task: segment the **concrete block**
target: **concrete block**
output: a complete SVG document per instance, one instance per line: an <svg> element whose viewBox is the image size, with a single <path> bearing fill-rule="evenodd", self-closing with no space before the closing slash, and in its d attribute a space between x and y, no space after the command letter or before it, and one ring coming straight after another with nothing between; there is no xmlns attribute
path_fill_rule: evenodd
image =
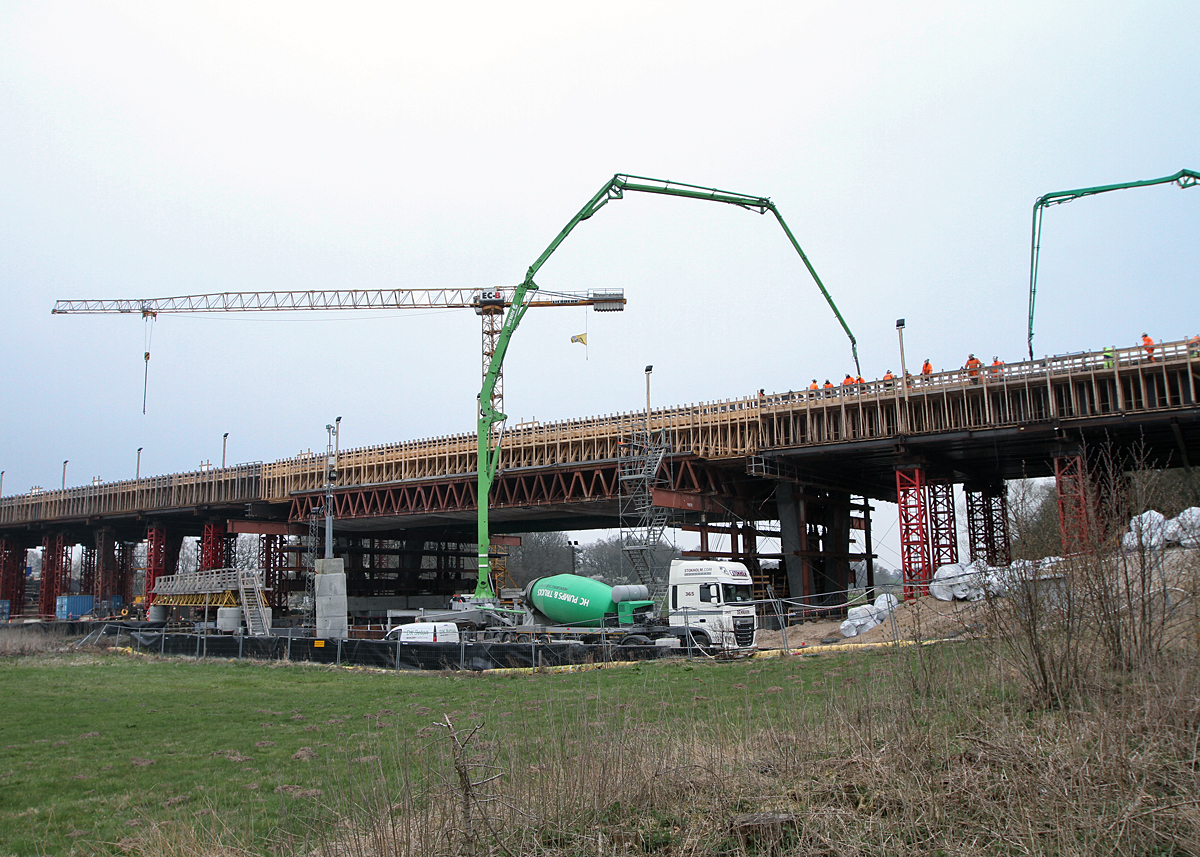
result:
<svg viewBox="0 0 1200 857"><path fill-rule="evenodd" d="M344 573L344 560L341 558L333 558L331 559L316 559L314 566L315 573L318 575L327 574Z"/></svg>
<svg viewBox="0 0 1200 857"><path fill-rule="evenodd" d="M344 573L325 573L315 575L314 581L315 595L319 601L321 597L334 597L339 596L344 599L346 595L346 579Z"/></svg>

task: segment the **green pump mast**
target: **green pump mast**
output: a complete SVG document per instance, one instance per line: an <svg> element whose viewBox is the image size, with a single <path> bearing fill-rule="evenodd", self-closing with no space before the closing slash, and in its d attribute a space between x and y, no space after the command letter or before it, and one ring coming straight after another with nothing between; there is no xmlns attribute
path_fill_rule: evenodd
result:
<svg viewBox="0 0 1200 857"><path fill-rule="evenodd" d="M1173 175L1160 178L1055 192L1042 195L1035 202L1033 208L1031 250L1031 263L1028 320L1027 341L1029 358L1033 360L1033 326L1036 292L1036 286L1043 211L1049 206L1068 202L1085 197L1117 190L1166 184L1175 184L1184 189L1194 186L1200 181L1200 173L1184 169Z"/></svg>
<svg viewBox="0 0 1200 857"><path fill-rule="evenodd" d="M478 580L474 598L485 601L495 598L489 580L490 567L489 496L498 469L502 432L497 433L494 445L491 441L494 427L507 417L493 406L493 396L510 340L529 306L529 293L538 290L534 278L542 266L579 223L590 218L610 201L622 199L626 190L726 203L763 214L769 212L773 214L818 287L850 341L856 372L861 374L855 338L831 296L774 203L768 198L638 176L616 174L604 185L566 225L530 267L522 283L515 289L486 372L479 398L478 441Z"/></svg>

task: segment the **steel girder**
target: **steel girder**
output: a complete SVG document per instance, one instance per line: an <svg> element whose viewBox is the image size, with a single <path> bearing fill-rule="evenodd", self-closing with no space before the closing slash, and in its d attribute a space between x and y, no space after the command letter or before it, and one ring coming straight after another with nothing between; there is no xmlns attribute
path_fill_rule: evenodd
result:
<svg viewBox="0 0 1200 857"><path fill-rule="evenodd" d="M925 505L925 477L923 467L896 469L896 474L902 567L906 598L920 594L927 589L930 577L928 522Z"/></svg>

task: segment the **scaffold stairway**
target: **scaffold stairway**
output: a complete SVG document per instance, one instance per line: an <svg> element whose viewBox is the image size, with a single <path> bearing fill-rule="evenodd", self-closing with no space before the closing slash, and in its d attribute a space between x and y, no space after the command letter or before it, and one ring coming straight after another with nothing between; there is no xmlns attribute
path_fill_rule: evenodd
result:
<svg viewBox="0 0 1200 857"><path fill-rule="evenodd" d="M668 449L668 443L664 433L653 434L647 431L634 432L630 442L623 446L625 454L619 460L619 481L622 548L640 582L647 587L653 600L659 601L665 593L666 583L655 580L651 553L659 544L669 520L669 510L653 505L653 488L666 482L658 476Z"/></svg>
<svg viewBox="0 0 1200 857"><path fill-rule="evenodd" d="M255 571L243 569L239 571L238 578L241 600L246 622L247 629L251 636L270 636L270 623L267 616L260 578Z"/></svg>

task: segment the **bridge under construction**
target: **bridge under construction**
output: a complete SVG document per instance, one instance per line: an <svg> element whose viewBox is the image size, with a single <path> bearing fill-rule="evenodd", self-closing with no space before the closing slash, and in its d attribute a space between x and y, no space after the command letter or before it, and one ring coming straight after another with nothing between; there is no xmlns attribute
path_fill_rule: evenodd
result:
<svg viewBox="0 0 1200 857"><path fill-rule="evenodd" d="M941 563L957 561L959 539L952 485L964 486L970 556L999 564L1010 556L1006 481L1032 477L1055 477L1065 551L1084 537L1088 519L1088 449L1137 447L1151 466L1189 467L1200 458L1200 409L1196 405L1200 344L1183 340L1155 346L1084 352L1026 362L812 390L792 391L542 424L523 424L507 431L492 496L494 542L501 553L510 533L620 526L620 463L628 442L647 426L662 437L667 451L654 476L653 505L669 514L669 524L698 534L699 548L688 556L737 559L749 565L759 593L813 599L848 588L851 561L871 559L871 500L898 503L901 554L906 578L919 584ZM314 520L331 496L337 554L344 559L351 598L382 599L390 606L434 606L475 586L476 435L463 434L338 451L336 484L329 487L324 454L0 497L0 600L9 600L12 616L52 616L57 595L85 592L104 602L129 604L137 594L152 602L155 582L176 572L184 537L197 537L199 569L231 568L237 535L255 534L270 606L286 608L289 594L305 588L305 557L315 550ZM27 550L42 550L38 589L25 586ZM855 531L864 531L867 549L851 552Z"/></svg>

